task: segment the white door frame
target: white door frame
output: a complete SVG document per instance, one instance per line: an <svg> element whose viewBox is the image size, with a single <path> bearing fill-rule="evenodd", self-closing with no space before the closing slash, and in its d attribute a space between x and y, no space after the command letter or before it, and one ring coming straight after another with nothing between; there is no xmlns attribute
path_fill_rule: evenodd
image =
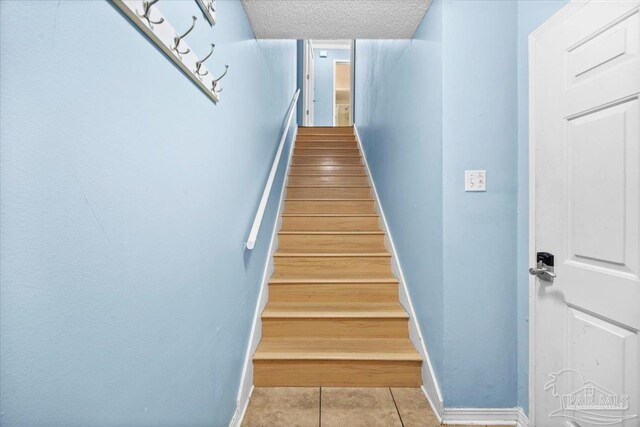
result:
<svg viewBox="0 0 640 427"><path fill-rule="evenodd" d="M313 45L311 40L304 40L303 43L304 47L303 76L303 126L313 126L314 103L313 82L313 72L310 72L314 65L313 60L314 60Z"/></svg>
<svg viewBox="0 0 640 427"><path fill-rule="evenodd" d="M555 14L528 36L529 105L529 131L528 135L529 139L528 151L529 161L529 231L528 235L529 241L528 254L529 266L536 266L536 231L535 227L536 219L536 165L535 160L536 144L535 137L536 133L535 110L535 57L536 42L538 38L570 16L592 0L571 0L567 5ZM529 309L529 364L528 381L529 425L536 426L535 416L536 400L535 392L536 364L535 352L536 346L536 276L530 276L528 285Z"/></svg>
<svg viewBox="0 0 640 427"><path fill-rule="evenodd" d="M336 68L337 64L342 63L346 63L351 64L351 59L334 59L332 67L333 67L332 72L332 121L334 128L336 125L336 72ZM352 95L353 85L351 77L350 79L350 102L352 102ZM349 108L349 125L352 125L351 111L352 105L350 104ZM350 72L351 74L351 67Z"/></svg>
<svg viewBox="0 0 640 427"><path fill-rule="evenodd" d="M350 70L351 74L350 85L350 97L349 120L349 126L353 126L354 118L355 91L355 47L355 40L351 41L350 57L350 61L351 65Z"/></svg>

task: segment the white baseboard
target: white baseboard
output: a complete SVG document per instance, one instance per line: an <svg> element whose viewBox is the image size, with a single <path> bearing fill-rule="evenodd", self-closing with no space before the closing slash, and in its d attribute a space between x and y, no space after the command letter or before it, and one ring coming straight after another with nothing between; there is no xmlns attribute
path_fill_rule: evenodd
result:
<svg viewBox="0 0 640 427"><path fill-rule="evenodd" d="M261 315L268 301L268 283L274 268L273 256L277 248L277 234L281 227L281 212L285 197L288 176L298 130L298 126L296 126L292 137L291 147L286 165L285 174L283 181L283 189L280 196L278 207L276 214L276 220L271 236L267 258L263 274L258 298L254 314L251 333L249 339L240 385L237 397L237 407L229 426L232 427L239 427L246 412L253 389L253 370L252 357L257 348L261 338Z"/></svg>
<svg viewBox="0 0 640 427"><path fill-rule="evenodd" d="M524 427L528 427L528 419L521 408L445 408L442 423L446 425L511 425Z"/></svg>
<svg viewBox="0 0 640 427"><path fill-rule="evenodd" d="M402 268L400 264L393 240L376 187L375 182L371 174L366 155L358 131L357 127L354 123L354 132L356 136L357 142L363 156L365 168L370 182L373 189L376 202L376 208L382 221L381 225L385 233L385 238L387 247L390 251L392 256L391 260L393 272L400 282L399 292L400 296L400 302L409 315L409 333L411 341L420 354L423 360L422 371L423 384L422 388L438 420L443 421L444 408L442 395L433 368L418 322L413 305L410 298Z"/></svg>

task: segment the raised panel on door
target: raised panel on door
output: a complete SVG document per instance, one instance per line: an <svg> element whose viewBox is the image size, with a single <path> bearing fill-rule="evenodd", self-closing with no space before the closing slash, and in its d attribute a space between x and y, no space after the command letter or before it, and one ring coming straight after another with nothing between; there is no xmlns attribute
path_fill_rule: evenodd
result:
<svg viewBox="0 0 640 427"><path fill-rule="evenodd" d="M638 97L569 120L568 145L568 157L569 185L568 196L569 218L569 260L575 267L595 269L603 273L624 274L633 279L637 279L640 260L639 244L640 239L638 207L640 198L638 170L640 166L638 124L639 118Z"/></svg>
<svg viewBox="0 0 640 427"><path fill-rule="evenodd" d="M626 427L637 426L638 402L638 338L637 331L623 327L610 320L585 311L577 307L568 306L566 327L567 335L563 366L568 367L559 372L554 382L557 388L556 393L566 396L561 403L565 414L570 414L577 418L579 426L588 425L580 421L588 417L597 425L614 425ZM594 411L589 401L609 409Z"/></svg>

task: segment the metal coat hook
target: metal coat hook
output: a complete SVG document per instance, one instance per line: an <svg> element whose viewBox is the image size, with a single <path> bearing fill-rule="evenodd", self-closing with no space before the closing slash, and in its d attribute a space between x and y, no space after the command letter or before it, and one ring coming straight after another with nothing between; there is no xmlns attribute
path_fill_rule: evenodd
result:
<svg viewBox="0 0 640 427"><path fill-rule="evenodd" d="M213 79L212 83L212 87L211 90L216 93L220 93L222 91L222 87L218 90L217 91L218 82L227 74L229 67L228 65L225 65L225 70L223 74L219 77L217 79Z"/></svg>
<svg viewBox="0 0 640 427"><path fill-rule="evenodd" d="M143 3L143 14L136 10L136 14L141 18L147 21L149 27L151 28L153 24L160 24L164 22L164 18L160 18L160 20L156 21L152 21L150 15L151 7L160 0L145 0Z"/></svg>
<svg viewBox="0 0 640 427"><path fill-rule="evenodd" d="M174 38L174 45L172 48L179 56L182 55L186 54L190 52L190 50L188 47L185 51L181 51L180 52L179 47L181 40L185 37L195 28L195 24L197 20L196 16L192 16L192 23L191 27L183 34L181 35L176 35Z"/></svg>
<svg viewBox="0 0 640 427"><path fill-rule="evenodd" d="M199 72L203 64L213 53L215 46L215 44L211 44L211 49L210 51L203 59L196 62L196 68L194 72L197 76L202 77L208 74L208 70L203 73Z"/></svg>

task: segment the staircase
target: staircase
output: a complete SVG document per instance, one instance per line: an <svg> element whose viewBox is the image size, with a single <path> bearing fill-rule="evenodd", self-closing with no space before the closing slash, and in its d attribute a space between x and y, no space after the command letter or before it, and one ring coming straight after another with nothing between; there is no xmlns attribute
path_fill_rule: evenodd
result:
<svg viewBox="0 0 640 427"><path fill-rule="evenodd" d="M398 281L391 272L390 255L386 248L370 185L352 128L299 128L289 176L281 228L278 237L279 246L274 256L274 272L269 283L269 301L262 315L262 339L253 357L255 386L417 387L421 385L421 359L408 338L408 316L398 301Z"/></svg>

